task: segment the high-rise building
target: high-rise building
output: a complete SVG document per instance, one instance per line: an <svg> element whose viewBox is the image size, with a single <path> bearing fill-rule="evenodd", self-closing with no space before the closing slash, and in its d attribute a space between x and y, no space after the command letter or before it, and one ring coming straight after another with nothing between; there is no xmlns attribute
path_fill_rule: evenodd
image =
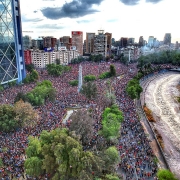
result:
<svg viewBox="0 0 180 180"><path fill-rule="evenodd" d="M135 38L128 38L128 45L134 45L135 41Z"/></svg>
<svg viewBox="0 0 180 180"><path fill-rule="evenodd" d="M23 46L24 50L30 49L32 46L32 40L30 36L26 35L27 36L23 36Z"/></svg>
<svg viewBox="0 0 180 180"><path fill-rule="evenodd" d="M127 47L128 43L128 38L122 37L121 36L120 45L122 47Z"/></svg>
<svg viewBox="0 0 180 180"><path fill-rule="evenodd" d="M83 47L83 55L86 54L86 40L84 40Z"/></svg>
<svg viewBox="0 0 180 180"><path fill-rule="evenodd" d="M86 33L86 53L92 53L93 51L93 42L95 35L95 33Z"/></svg>
<svg viewBox="0 0 180 180"><path fill-rule="evenodd" d="M81 31L72 31L72 46L76 46L76 48L80 55L83 55L83 32Z"/></svg>
<svg viewBox="0 0 180 180"><path fill-rule="evenodd" d="M175 48L176 50L179 49L179 45L178 41L176 41Z"/></svg>
<svg viewBox="0 0 180 180"><path fill-rule="evenodd" d="M60 38L60 42L61 46L66 46L67 50L68 48L69 50L72 45L72 38L69 37L71 36L64 36Z"/></svg>
<svg viewBox="0 0 180 180"><path fill-rule="evenodd" d="M39 50L43 50L44 48L43 43L44 45L44 42L42 38L38 38L37 41L37 47Z"/></svg>
<svg viewBox="0 0 180 180"><path fill-rule="evenodd" d="M111 41L112 45L116 44L115 43L115 38L112 38Z"/></svg>
<svg viewBox="0 0 180 180"><path fill-rule="evenodd" d="M56 38L49 36L47 37L43 37L44 45L43 43L44 48L55 48L57 40Z"/></svg>
<svg viewBox="0 0 180 180"><path fill-rule="evenodd" d="M98 55L98 54L102 54L103 57L106 57L107 55L107 35L105 35L103 30L99 30L98 33L98 35L95 35L94 40L94 47L93 54Z"/></svg>
<svg viewBox="0 0 180 180"><path fill-rule="evenodd" d="M171 33L166 33L164 37L164 44L169 45L171 44Z"/></svg>
<svg viewBox="0 0 180 180"><path fill-rule="evenodd" d="M111 50L112 40L111 42L112 38L112 33L110 33L106 32L105 34L107 37L107 56L111 56Z"/></svg>
<svg viewBox="0 0 180 180"><path fill-rule="evenodd" d="M139 44L140 48L142 46L144 46L144 40L143 36L140 36L139 40Z"/></svg>
<svg viewBox="0 0 180 180"><path fill-rule="evenodd" d="M0 9L1 13L0 18L0 84L5 84L8 82L16 80L20 82L25 78L26 74L25 69L24 54L23 50L22 33L21 21L20 4L19 0L0 0Z"/></svg>
<svg viewBox="0 0 180 180"><path fill-rule="evenodd" d="M148 45L149 47L153 47L154 43L154 36L149 36L148 41Z"/></svg>
<svg viewBox="0 0 180 180"><path fill-rule="evenodd" d="M36 41L36 39L32 39L32 48L35 49L33 50L38 49L37 39Z"/></svg>

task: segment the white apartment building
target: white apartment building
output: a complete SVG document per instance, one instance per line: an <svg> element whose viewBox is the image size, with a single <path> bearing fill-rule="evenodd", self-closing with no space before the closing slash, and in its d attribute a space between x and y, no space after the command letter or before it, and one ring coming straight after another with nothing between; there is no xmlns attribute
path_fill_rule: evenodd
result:
<svg viewBox="0 0 180 180"><path fill-rule="evenodd" d="M32 62L36 68L45 68L47 64L56 63L56 52L47 52L36 50L37 51L33 51L31 52Z"/></svg>
<svg viewBox="0 0 180 180"><path fill-rule="evenodd" d="M77 51L75 50L63 50L57 51L47 52L36 50L37 51L32 51L31 56L32 58L32 62L36 68L45 68L47 64L52 64L52 63L56 64L56 59L58 59L60 60L60 64L65 65L69 65L67 64L71 63L72 59L74 59L78 57L79 55Z"/></svg>

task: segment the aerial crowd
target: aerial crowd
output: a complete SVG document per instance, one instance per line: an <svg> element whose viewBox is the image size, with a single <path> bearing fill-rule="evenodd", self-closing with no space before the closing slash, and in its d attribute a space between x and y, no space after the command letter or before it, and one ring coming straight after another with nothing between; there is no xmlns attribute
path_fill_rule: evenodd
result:
<svg viewBox="0 0 180 180"><path fill-rule="evenodd" d="M84 76L90 74L94 74L97 78L96 83L98 91L98 95L95 100L89 101L85 96L78 92L76 87L69 85L69 81L78 79L78 74L79 64L70 65L72 66L71 71L65 73L59 77L48 76L46 70L42 73L39 71L40 76L39 81L47 79L51 81L56 89L57 93L55 102L47 101L43 106L36 107L39 117L36 127L17 129L16 131L8 133L0 132L0 156L3 161L4 167L0 169L0 176L2 180L9 180L14 178L21 179L34 179L24 173L24 161L26 157L25 150L28 145L28 135L39 136L43 129L49 131L56 128L65 126L62 121L67 112L66 107L70 107L76 105L85 108L90 105L92 105L94 117L94 137L89 144L89 146L95 146L101 139L98 138L98 131L101 127L101 114L104 108L103 100L101 94L106 87L105 80L98 79L98 76L102 73L109 70L110 63L104 62L102 63L84 62L82 64L82 75ZM135 106L134 101L129 98L126 93L125 90L127 82L137 74L137 64L129 64L129 66L114 62L116 63L112 63L116 69L116 73L118 76L113 79L112 85L116 98L116 102L121 110L124 114L124 120L121 126L119 142L117 145L119 152L121 161L117 166L116 170L120 172L126 180L131 180L136 179L141 180L150 179L156 179L155 175L157 171L157 166L154 160L155 157L149 143L149 141L138 118ZM19 86L15 86L7 89L0 93L0 104L13 104L16 96L18 92L27 93L35 87L36 83L31 83ZM48 179L48 174L47 176L38 179ZM83 148L87 149L90 147L85 147ZM165 67L166 69L166 65L161 65Z"/></svg>

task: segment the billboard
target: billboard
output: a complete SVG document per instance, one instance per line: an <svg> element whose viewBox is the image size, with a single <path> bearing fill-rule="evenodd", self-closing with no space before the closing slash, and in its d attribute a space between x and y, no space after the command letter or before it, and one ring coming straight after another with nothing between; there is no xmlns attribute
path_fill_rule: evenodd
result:
<svg viewBox="0 0 180 180"><path fill-rule="evenodd" d="M58 47L59 52L60 51L64 51L67 50L66 47L67 46L60 46L62 47Z"/></svg>
<svg viewBox="0 0 180 180"><path fill-rule="evenodd" d="M71 45L70 50L76 50L76 46L72 46Z"/></svg>
<svg viewBox="0 0 180 180"><path fill-rule="evenodd" d="M81 31L72 31L72 35L80 35L84 33Z"/></svg>
<svg viewBox="0 0 180 180"><path fill-rule="evenodd" d="M51 52L55 49L51 47L47 48L44 48L44 51L47 52Z"/></svg>

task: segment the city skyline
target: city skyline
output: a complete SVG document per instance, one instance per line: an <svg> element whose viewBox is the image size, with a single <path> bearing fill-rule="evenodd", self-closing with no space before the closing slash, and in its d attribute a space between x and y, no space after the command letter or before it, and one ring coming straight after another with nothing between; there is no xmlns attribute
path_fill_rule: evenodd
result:
<svg viewBox="0 0 180 180"><path fill-rule="evenodd" d="M72 31L83 31L83 37L85 40L86 32L97 32L100 28L106 31L112 33L112 37L118 40L122 37L134 37L136 42L138 42L140 36L144 36L147 41L149 36L153 36L162 41L164 37L165 33L171 33L172 37L172 42L180 41L180 28L177 24L178 8L180 4L179 0L173 0L173 4L171 0L113 0L113 4L111 0L61 0L60 2L57 0L38 0L25 1L21 0L22 27L23 31L34 31L31 33L23 32L23 35L28 35L33 38L37 38L40 36L53 36L58 38L62 36L70 36Z"/></svg>

